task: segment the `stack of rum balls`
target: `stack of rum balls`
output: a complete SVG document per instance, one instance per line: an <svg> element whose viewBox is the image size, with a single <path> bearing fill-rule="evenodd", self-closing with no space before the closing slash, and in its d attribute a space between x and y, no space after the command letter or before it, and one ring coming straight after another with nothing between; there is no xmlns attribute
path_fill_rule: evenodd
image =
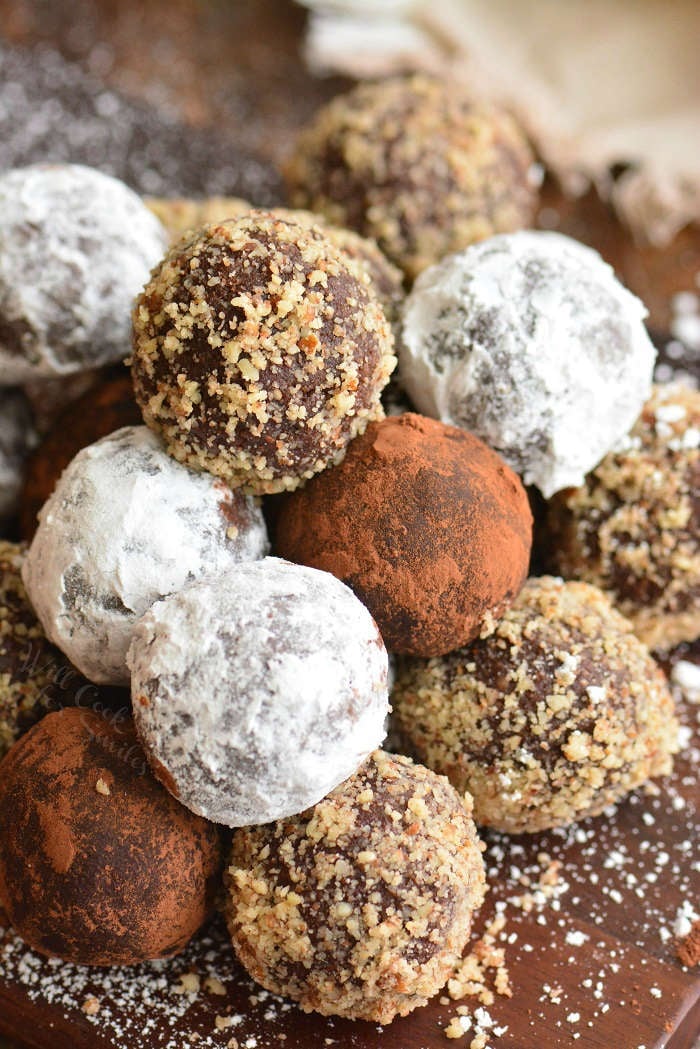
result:
<svg viewBox="0 0 700 1049"><path fill-rule="evenodd" d="M22 521L32 545L0 548L0 745L0 903L19 934L39 952L91 965L131 964L177 953L208 917L219 893L236 953L255 980L310 1010L387 1023L438 993L462 954L486 887L477 825L520 834L558 826L599 813L647 780L669 772L679 732L666 680L646 646L667 647L700 634L699 472L700 394L674 387L651 389L654 353L643 324L645 311L596 253L560 235L528 231L537 197L530 147L510 117L433 78L411 77L360 86L327 106L300 139L286 176L294 209L260 213L239 200L143 203L107 176L78 167L34 167L1 178L0 362L9 406L2 425L27 435L20 384L61 381L130 355L136 410L123 374L110 374L69 406L29 462ZM551 575L531 575L532 515L525 485L538 490L537 546ZM51 704L37 665L76 683ZM381 749L390 716L389 654L394 659L390 722L398 753ZM26 513L45 495L37 526Z"/></svg>

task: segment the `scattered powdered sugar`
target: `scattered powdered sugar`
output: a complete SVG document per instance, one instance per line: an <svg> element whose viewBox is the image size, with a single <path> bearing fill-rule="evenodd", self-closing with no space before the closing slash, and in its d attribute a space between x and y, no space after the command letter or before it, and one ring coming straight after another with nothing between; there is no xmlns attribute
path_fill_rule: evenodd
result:
<svg viewBox="0 0 700 1049"><path fill-rule="evenodd" d="M134 192L116 179L86 166L38 164L8 172L0 178L0 236L3 247L0 259L0 382L11 386L39 377L65 374L121 360L128 354L130 343L130 315L132 302L167 246L167 235L161 224Z"/></svg>
<svg viewBox="0 0 700 1049"><path fill-rule="evenodd" d="M216 924L174 961L157 961L133 967L98 970L42 958L27 948L20 939L0 931L0 972L5 981L22 984L30 1002L46 1002L66 1013L82 1014L111 1045L126 1049L183 1049L183 1045L196 1044L201 1049L225 1048L246 1019L246 1034L239 1047L249 1044L257 1049L276 1049L281 1044L275 1024L292 1008L290 1004L269 994L254 984L238 966L225 933ZM183 1034L205 999L212 1016L210 1035L199 1033L192 1040ZM228 996L232 986L237 987L237 1003L245 1007L246 1017L221 998ZM260 1034L252 1034L250 1017L256 1013Z"/></svg>
<svg viewBox="0 0 700 1049"><path fill-rule="evenodd" d="M234 567L223 579L193 585L157 604L138 622L129 655L136 724L148 753L165 769L181 801L194 811L218 823L235 826L263 823L302 812L354 773L383 737L388 704L386 650L371 615L349 589L330 574L273 558Z"/></svg>
<svg viewBox="0 0 700 1049"><path fill-rule="evenodd" d="M33 424L29 405L23 394L19 390L0 389L0 522L16 512L23 479L25 461L29 452L36 442L37 437Z"/></svg>
<svg viewBox="0 0 700 1049"><path fill-rule="evenodd" d="M695 704L700 704L700 667L695 663L685 660L679 660L672 669L671 678L672 683L680 689L686 701Z"/></svg>
<svg viewBox="0 0 700 1049"><path fill-rule="evenodd" d="M260 508L251 497L238 494L207 473L197 473L171 459L157 436L144 426L123 428L82 450L63 473L55 491L39 515L39 526L22 572L31 601L48 635L89 679L98 683L129 683L125 659L135 622L155 601L206 575L222 575L239 561L263 557L268 551L267 532Z"/></svg>
<svg viewBox="0 0 700 1049"><path fill-rule="evenodd" d="M424 413L475 432L500 454L530 484L536 484L547 498L565 486L578 485L633 424L650 392L655 351L644 327L645 306L616 280L613 271L593 250L557 233L525 231L493 237L447 258L420 274L405 304L399 378L417 407Z"/></svg>
<svg viewBox="0 0 700 1049"><path fill-rule="evenodd" d="M673 933L676 938L680 940L688 936L692 928L694 922L700 919L700 915L695 909L694 905L689 900L685 900L677 910L675 919L673 925Z"/></svg>

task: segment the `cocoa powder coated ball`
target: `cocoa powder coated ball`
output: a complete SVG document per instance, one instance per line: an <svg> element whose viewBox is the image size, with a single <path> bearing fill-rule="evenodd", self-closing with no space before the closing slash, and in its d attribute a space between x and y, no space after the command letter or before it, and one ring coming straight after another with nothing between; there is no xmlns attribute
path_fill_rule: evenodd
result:
<svg viewBox="0 0 700 1049"><path fill-rule="evenodd" d="M136 396L148 425L164 437L171 455L194 468L206 470L249 492L269 493L293 488L342 457L349 441L364 430L369 421L383 415L379 396L394 367L393 336L365 270L316 230L263 213L252 212L238 219L208 226L177 244L154 272L135 308L133 370Z"/></svg>
<svg viewBox="0 0 700 1049"><path fill-rule="evenodd" d="M488 447L470 433L408 412L370 425L364 435L353 442L342 464L328 471L288 498L278 517L276 543L279 556L331 572L349 585L370 610L390 651L427 656L448 652L476 636L487 618L499 616L517 594L526 577L530 550L532 517L521 480Z"/></svg>
<svg viewBox="0 0 700 1049"><path fill-rule="evenodd" d="M38 952L84 965L130 965L179 953L212 910L221 870L221 845L217 829L181 807L151 775L129 719L110 721L92 712L75 708L51 714L19 741L2 762L0 780L0 903L19 935Z"/></svg>
<svg viewBox="0 0 700 1049"><path fill-rule="evenodd" d="M471 928L472 917L483 900L485 885L481 848L471 817L471 797L461 798L445 779L404 757L376 750L358 772L313 808L294 818L236 832L227 882L226 915L237 955L254 979L273 992L293 998L305 1010L385 1023L422 1005L441 989L461 955Z"/></svg>

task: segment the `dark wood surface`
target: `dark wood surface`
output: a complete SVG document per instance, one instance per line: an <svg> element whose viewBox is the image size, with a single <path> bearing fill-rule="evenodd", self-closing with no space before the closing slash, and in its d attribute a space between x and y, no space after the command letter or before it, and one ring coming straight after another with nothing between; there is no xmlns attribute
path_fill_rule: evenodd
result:
<svg viewBox="0 0 700 1049"><path fill-rule="evenodd" d="M487 1009L494 1022L487 1044L495 1049L555 1049L577 1045L581 1049L691 1049L700 1035L700 976L679 966L672 931L679 907L700 900L698 841L700 827L698 707L684 711L693 736L671 779L659 785L658 794L637 793L611 813L567 831L522 838L489 837L487 859L492 890L476 924L475 935L484 931L498 906L504 909L506 924L502 934L514 997L498 997ZM165 109L184 125L224 142L235 188L237 173L254 153L270 177L264 192L274 193L275 166L288 149L295 132L319 102L338 89L340 81L315 81L304 72L298 53L303 22L301 13L283 0L151 0L147 5L133 0L1 0L0 37L21 49L49 42L67 59L97 71L109 84L140 104ZM35 1049L129 1049L228 1045L233 1037L243 1049L313 1049L327 1045L345 1049L433 1049L451 1044L442 1032L460 1003L438 1001L381 1031L372 1025L304 1016L293 1006L260 993L237 968L220 925L215 924L182 955L168 964L132 970L90 972L38 959L7 931L0 947L0 1033ZM568 203L551 183L546 187L541 221L597 246L650 307L652 328L664 334L671 326L673 296L679 291L697 291L695 278L700 266L700 232L690 228L664 251L635 245L594 194ZM200 992L189 996L176 990L184 972L201 976ZM558 886L533 890L553 861L560 864ZM222 982L225 994L215 994L203 984L207 974ZM217 1031L217 1017L237 1019ZM455 1045L469 1045L473 1030ZM533 907L522 906L529 893Z"/></svg>
<svg viewBox="0 0 700 1049"><path fill-rule="evenodd" d="M672 931L679 908L699 901L698 843L700 828L697 766L700 756L697 707L685 709L686 724L694 724L694 735L672 777L658 784L658 793L637 792L612 812L564 831L514 838L489 835L487 857L491 890L474 932L480 934L500 907L507 921L501 935L513 990L512 998L498 997L487 1009L497 1028L509 1028L487 1042L496 1049L555 1049L577 1045L582 1049L692 1049L700 1032L700 974L683 969L676 958ZM450 1044L442 1031L460 1003L437 1001L382 1030L373 1025L310 1016L254 987L233 961L223 928L215 922L178 960L133 970L82 970L41 960L9 933L0 949L0 1031L35 1049L164 1049L171 1046L227 1046L232 1037L257 1049L313 1049L326 1045L349 1049L433 1049ZM200 975L200 991L190 999L177 991L183 972ZM224 984L225 995L214 994L204 986L208 975ZM100 1013L89 1019L82 1008L91 998L98 1001ZM216 1017L239 1017L234 1026L216 1031ZM546 885L552 861L561 864L553 890ZM461 1004L478 1005L472 998Z"/></svg>

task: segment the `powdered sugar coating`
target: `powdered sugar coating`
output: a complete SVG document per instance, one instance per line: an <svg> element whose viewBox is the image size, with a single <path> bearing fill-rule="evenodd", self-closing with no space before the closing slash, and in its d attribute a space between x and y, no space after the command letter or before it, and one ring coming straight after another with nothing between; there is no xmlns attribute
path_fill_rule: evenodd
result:
<svg viewBox="0 0 700 1049"><path fill-rule="evenodd" d="M46 634L90 680L99 683L126 684L129 680L125 659L136 621L155 601L208 574L225 574L241 560L263 557L268 549L267 533L261 511L254 500L234 492L209 475L196 473L169 458L157 436L144 426L123 428L79 452L64 472L53 494L39 514L39 526L23 569L23 580Z"/></svg>
<svg viewBox="0 0 700 1049"><path fill-rule="evenodd" d="M130 350L130 306L167 246L167 233L135 193L118 180L83 165L35 165L9 171L0 178L0 236L3 248L0 258L0 384L18 384L42 376L67 374L123 359Z"/></svg>
<svg viewBox="0 0 700 1049"><path fill-rule="evenodd" d="M401 382L421 412L473 431L494 448L530 484L536 484L547 498L562 488L582 484L584 477L632 426L650 392L655 351L642 322L647 313L642 303L617 281L612 270L595 251L557 233L523 231L494 237L446 258L420 275L406 302L400 360Z"/></svg>
<svg viewBox="0 0 700 1049"><path fill-rule="evenodd" d="M26 458L37 439L28 402L20 390L0 390L0 522L15 513L23 477L23 469Z"/></svg>
<svg viewBox="0 0 700 1049"><path fill-rule="evenodd" d="M387 654L373 618L351 591L330 574L271 557L261 561L239 565L224 578L197 583L155 605L138 623L128 657L137 728L157 774L187 807L215 822L235 827L263 823L297 814L316 803L355 771L384 737L384 720L388 711Z"/></svg>

